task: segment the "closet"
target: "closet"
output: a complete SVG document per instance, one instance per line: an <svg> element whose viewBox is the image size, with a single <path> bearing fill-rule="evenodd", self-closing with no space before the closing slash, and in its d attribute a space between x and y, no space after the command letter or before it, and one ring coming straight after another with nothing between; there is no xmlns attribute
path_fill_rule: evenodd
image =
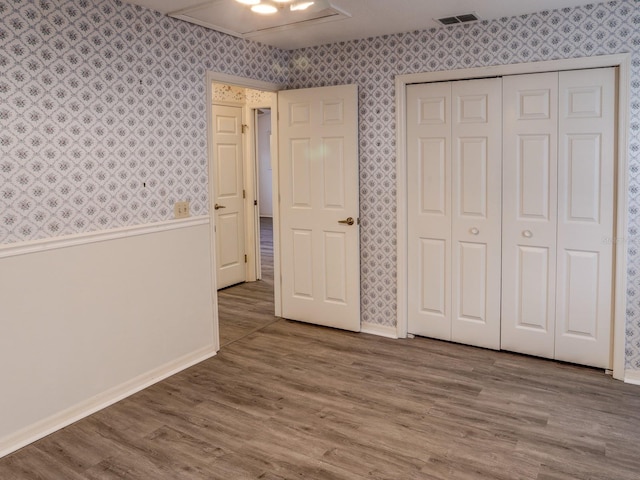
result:
<svg viewBox="0 0 640 480"><path fill-rule="evenodd" d="M606 68L411 85L407 86L408 228L408 333L484 347L508 350L610 369L613 280L614 196L615 68Z"/></svg>

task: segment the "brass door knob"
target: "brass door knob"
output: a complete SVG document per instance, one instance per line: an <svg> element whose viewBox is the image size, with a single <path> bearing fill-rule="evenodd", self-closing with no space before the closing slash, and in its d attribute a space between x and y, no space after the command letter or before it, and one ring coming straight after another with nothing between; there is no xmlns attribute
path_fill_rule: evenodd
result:
<svg viewBox="0 0 640 480"><path fill-rule="evenodd" d="M355 220L351 217L346 218L348 219L343 220L339 220L338 223L343 224L345 224L350 226L354 224L355 222Z"/></svg>
<svg viewBox="0 0 640 480"><path fill-rule="evenodd" d="M220 205L216 203L214 206L214 209L217 210L221 209L226 208L224 205Z"/></svg>

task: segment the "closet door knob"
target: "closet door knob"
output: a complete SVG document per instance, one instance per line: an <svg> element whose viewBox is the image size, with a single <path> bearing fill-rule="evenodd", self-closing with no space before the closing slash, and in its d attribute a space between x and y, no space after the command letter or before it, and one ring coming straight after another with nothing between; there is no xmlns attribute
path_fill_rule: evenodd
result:
<svg viewBox="0 0 640 480"><path fill-rule="evenodd" d="M469 230L469 232L473 235L478 235L480 232L478 228L474 227Z"/></svg>
<svg viewBox="0 0 640 480"><path fill-rule="evenodd" d="M525 230L522 232L522 236L526 238L532 238L533 235L531 231L529 230Z"/></svg>

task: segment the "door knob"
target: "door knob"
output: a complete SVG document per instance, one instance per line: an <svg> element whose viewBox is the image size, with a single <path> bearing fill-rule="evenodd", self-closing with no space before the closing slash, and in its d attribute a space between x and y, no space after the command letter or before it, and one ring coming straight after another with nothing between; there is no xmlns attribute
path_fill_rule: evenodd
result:
<svg viewBox="0 0 640 480"><path fill-rule="evenodd" d="M222 209L227 207L223 205L220 205L216 203L214 206L214 209L217 210Z"/></svg>
<svg viewBox="0 0 640 480"><path fill-rule="evenodd" d="M480 232L478 228L474 227L469 230L469 232L473 235L478 235Z"/></svg>
<svg viewBox="0 0 640 480"><path fill-rule="evenodd" d="M351 217L346 218L348 219L343 220L339 220L338 223L343 224L345 224L350 226L354 224L355 222L353 218Z"/></svg>
<svg viewBox="0 0 640 480"><path fill-rule="evenodd" d="M533 235L531 231L529 230L525 230L522 232L522 236L526 238L532 238Z"/></svg>

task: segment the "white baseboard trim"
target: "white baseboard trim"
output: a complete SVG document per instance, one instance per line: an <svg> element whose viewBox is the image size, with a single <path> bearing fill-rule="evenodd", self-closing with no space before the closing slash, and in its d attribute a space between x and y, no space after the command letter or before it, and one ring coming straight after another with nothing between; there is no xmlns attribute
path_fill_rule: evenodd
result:
<svg viewBox="0 0 640 480"><path fill-rule="evenodd" d="M361 333L371 334L388 338L398 339L396 326L393 327L363 322L361 325Z"/></svg>
<svg viewBox="0 0 640 480"><path fill-rule="evenodd" d="M184 356L108 390L74 406L0 440L0 458L5 456L56 431L109 406L179 372L216 355L214 347L209 346Z"/></svg>
<svg viewBox="0 0 640 480"><path fill-rule="evenodd" d="M625 370L624 381L626 383L632 384L635 385L640 385L640 370Z"/></svg>
<svg viewBox="0 0 640 480"><path fill-rule="evenodd" d="M208 224L210 220L208 215L199 216L140 225L83 233L23 242L0 245L0 258L3 258L87 244L111 240L155 233Z"/></svg>

